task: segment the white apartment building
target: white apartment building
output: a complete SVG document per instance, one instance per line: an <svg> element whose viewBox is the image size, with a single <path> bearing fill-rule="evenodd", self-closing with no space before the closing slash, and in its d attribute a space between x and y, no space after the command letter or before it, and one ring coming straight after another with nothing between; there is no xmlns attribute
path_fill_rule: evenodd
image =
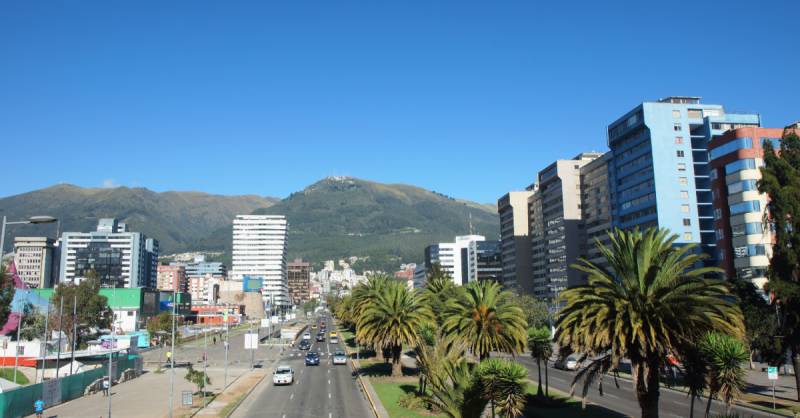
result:
<svg viewBox="0 0 800 418"><path fill-rule="evenodd" d="M288 225L285 216L279 215L237 215L233 222L232 268L229 272L229 277L236 281L243 281L245 277L263 279L262 296L265 301L271 300L278 305L290 305L287 275L287 233Z"/></svg>
<svg viewBox="0 0 800 418"><path fill-rule="evenodd" d="M500 223L500 244L502 268L502 284L508 288L519 288L528 293L532 292L531 254L528 200L533 194L537 185L533 185L530 190L509 192L499 199L497 204Z"/></svg>
<svg viewBox="0 0 800 418"><path fill-rule="evenodd" d="M433 264L438 263L443 271L451 277L456 285L463 285L478 280L478 269L477 246L477 241L485 241L485 237L478 235L467 235L465 236L457 236L454 243L440 243L426 247L425 262L426 267L430 268Z"/></svg>
<svg viewBox="0 0 800 418"><path fill-rule="evenodd" d="M22 281L32 288L42 288L53 287L53 272L56 261L54 259L55 248L53 239L45 237L16 237L14 241L14 256L17 273Z"/></svg>

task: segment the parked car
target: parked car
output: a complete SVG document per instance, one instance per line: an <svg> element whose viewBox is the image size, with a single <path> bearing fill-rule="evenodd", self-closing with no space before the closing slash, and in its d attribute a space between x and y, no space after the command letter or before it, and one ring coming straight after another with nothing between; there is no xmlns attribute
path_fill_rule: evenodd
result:
<svg viewBox="0 0 800 418"><path fill-rule="evenodd" d="M333 364L336 365L342 364L343 365L347 363L347 357L344 351L342 350L336 350L333 356Z"/></svg>
<svg viewBox="0 0 800 418"><path fill-rule="evenodd" d="M293 380L294 372L292 368L288 365L284 365L278 367L273 374L273 385L293 385Z"/></svg>
<svg viewBox="0 0 800 418"><path fill-rule="evenodd" d="M308 352L305 358L305 364L306 366L315 365L319 365L320 363L320 359L319 355L315 352Z"/></svg>

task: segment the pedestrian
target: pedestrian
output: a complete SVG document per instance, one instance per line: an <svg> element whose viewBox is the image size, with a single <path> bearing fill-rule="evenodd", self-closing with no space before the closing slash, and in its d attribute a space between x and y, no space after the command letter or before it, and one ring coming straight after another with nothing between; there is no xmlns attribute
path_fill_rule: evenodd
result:
<svg viewBox="0 0 800 418"><path fill-rule="evenodd" d="M45 404L43 400L39 399L34 402L34 406L35 412L37 418L41 418L43 413L44 406Z"/></svg>
<svg viewBox="0 0 800 418"><path fill-rule="evenodd" d="M213 340L213 344L215 345L217 341L216 338L216 336L215 336L211 339Z"/></svg>
<svg viewBox="0 0 800 418"><path fill-rule="evenodd" d="M102 385L104 396L109 396L109 391L110 383L108 379L103 379Z"/></svg>
<svg viewBox="0 0 800 418"><path fill-rule="evenodd" d="M170 364L171 359L172 355L172 353L171 351L167 351L166 354L166 363L169 364Z"/></svg>

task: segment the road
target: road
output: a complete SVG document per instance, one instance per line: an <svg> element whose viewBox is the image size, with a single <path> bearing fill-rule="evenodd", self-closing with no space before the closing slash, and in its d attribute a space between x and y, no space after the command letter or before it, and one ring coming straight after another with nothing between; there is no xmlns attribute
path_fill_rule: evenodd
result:
<svg viewBox="0 0 800 418"><path fill-rule="evenodd" d="M628 380L619 379L620 387L618 388L614 385L613 378L609 377L604 378L604 395L600 396L595 385L589 390L589 402L629 416L636 417L641 414L634 392L632 382ZM659 405L660 412L662 417L681 418L689 415L689 397L685 394L666 389L662 386ZM549 366L549 379L550 387L568 393L576 372L560 370ZM732 410L743 417L780 417L773 414L735 406ZM538 376L535 361L528 356L521 356L516 359L528 368L530 378L536 382ZM695 400L695 416L700 417L704 416L707 398ZM719 402L712 402L712 414L720 414L724 412L724 405Z"/></svg>
<svg viewBox="0 0 800 418"><path fill-rule="evenodd" d="M306 352L295 348L285 351L276 365L290 365L295 371L295 384L288 386L274 386L269 376L262 381L236 411L233 417L308 418L312 417L329 418L368 418L374 415L349 365L332 365L332 354L338 349L343 349L342 343L317 342L312 338L313 344L311 350L320 354L320 366L305 366L304 361ZM328 324L332 324L331 318L324 318ZM311 330L313 336L317 330Z"/></svg>

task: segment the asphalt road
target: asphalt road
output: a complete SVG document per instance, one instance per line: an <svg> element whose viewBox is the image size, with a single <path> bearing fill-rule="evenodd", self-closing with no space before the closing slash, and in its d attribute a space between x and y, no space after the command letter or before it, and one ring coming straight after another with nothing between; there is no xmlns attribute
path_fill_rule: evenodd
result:
<svg viewBox="0 0 800 418"><path fill-rule="evenodd" d="M590 389L588 397L590 402L627 416L636 417L641 414L634 392L632 382L628 380L619 379L620 388L616 387L611 377L607 376L604 380L604 395L600 396L595 385ZM659 402L660 413L662 417L680 418L689 416L689 398L686 394L666 389L662 386ZM549 379L550 387L569 393L576 372L560 370L549 366ZM742 417L779 417L779 415L734 406L733 411L737 413ZM535 361L527 356L521 356L516 359L528 368L530 378L535 381L538 377ZM704 416L707 398L695 400L695 418ZM711 414L719 414L724 413L724 405L719 402L712 402ZM579 394L579 386L575 392Z"/></svg>
<svg viewBox="0 0 800 418"><path fill-rule="evenodd" d="M375 417L349 365L332 365L332 355L336 349L343 349L341 342L335 345L328 342L316 342L313 337L317 330L312 329L312 351L319 353L321 361L319 366L304 366L305 351L294 348L285 351L276 365L289 365L295 370L295 384L285 386L273 386L271 376L267 376L234 413L234 417L312 418L362 418ZM332 324L331 318L326 318L327 324Z"/></svg>

